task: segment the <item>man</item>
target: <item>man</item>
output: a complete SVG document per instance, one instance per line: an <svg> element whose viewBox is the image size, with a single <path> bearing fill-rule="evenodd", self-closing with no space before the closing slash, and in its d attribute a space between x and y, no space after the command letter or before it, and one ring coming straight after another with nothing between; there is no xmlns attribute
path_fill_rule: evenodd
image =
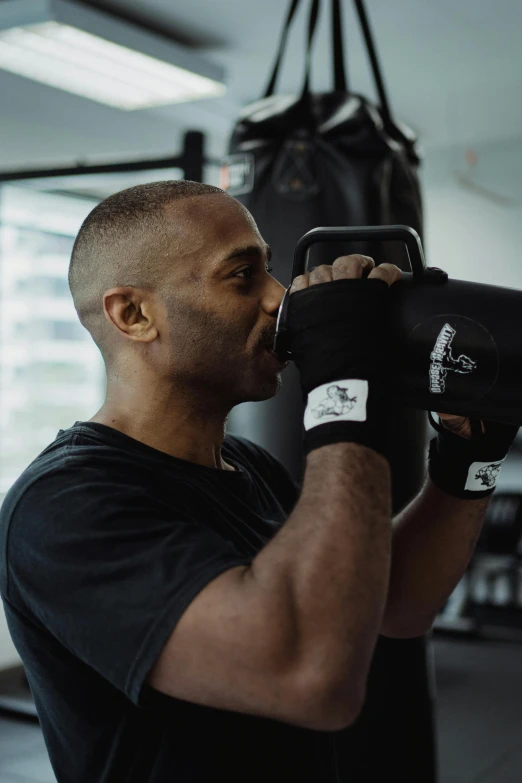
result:
<svg viewBox="0 0 522 783"><path fill-rule="evenodd" d="M280 389L282 365L271 351L283 288L268 272L269 251L248 211L220 189L189 182L160 182L128 189L101 202L84 221L73 250L68 278L78 316L102 352L107 371L106 400L95 416L64 431L32 462L8 492L0 513L3 559L0 585L11 636L23 661L58 783L201 783L211 781L337 781L333 735L355 721L364 701L365 683L377 634L402 637L424 634L467 566L482 523L489 491L472 500L453 482L474 455L467 419L447 417L457 433L439 434L439 449L430 458L440 487L429 481L421 494L392 522L389 465L381 439L382 423L390 412L380 394L379 371L386 347L371 324L385 326L389 287L401 277L398 268L358 256L344 257L294 280L291 309L301 308L302 327L295 326L292 353L309 399L325 397L328 382L339 381L358 401L331 422L315 421L305 434L306 472L301 493L283 466L259 445L224 433L228 412L239 402L268 399Z"/></svg>

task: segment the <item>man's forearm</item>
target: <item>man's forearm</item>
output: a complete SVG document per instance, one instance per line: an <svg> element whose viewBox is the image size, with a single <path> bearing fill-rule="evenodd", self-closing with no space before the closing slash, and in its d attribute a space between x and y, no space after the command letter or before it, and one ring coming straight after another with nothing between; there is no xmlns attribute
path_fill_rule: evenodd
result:
<svg viewBox="0 0 522 783"><path fill-rule="evenodd" d="M470 561L484 522L486 510L491 496L477 500L463 500L450 496L438 489L428 477L422 491L393 520L391 573L386 608L381 633L390 636L420 636L430 628L437 614L460 580Z"/></svg>

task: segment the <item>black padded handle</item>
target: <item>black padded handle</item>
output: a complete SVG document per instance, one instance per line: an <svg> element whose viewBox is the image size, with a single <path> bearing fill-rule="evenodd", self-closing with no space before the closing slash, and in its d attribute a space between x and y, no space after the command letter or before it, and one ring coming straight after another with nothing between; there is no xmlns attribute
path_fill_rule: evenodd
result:
<svg viewBox="0 0 522 783"><path fill-rule="evenodd" d="M385 226L335 227L321 227L315 228L306 233L297 243L294 253L294 259L292 271L292 281L298 276L304 274L307 270L310 247L320 242L365 241L403 241L406 247L414 279L417 280L424 276L426 268L423 250L419 235L413 228L403 225Z"/></svg>
<svg viewBox="0 0 522 783"><path fill-rule="evenodd" d="M426 268L422 244L418 233L411 227L404 225L393 225L389 226L331 227L318 227L307 232L298 242L295 249L291 283L286 290L279 309L274 346L274 350L281 360L291 358L287 348L287 319L290 288L294 279L308 271L309 251L313 245L321 242L360 241L401 241L405 244L412 271L414 282L428 281L436 283L441 283L448 279L447 273L437 268Z"/></svg>

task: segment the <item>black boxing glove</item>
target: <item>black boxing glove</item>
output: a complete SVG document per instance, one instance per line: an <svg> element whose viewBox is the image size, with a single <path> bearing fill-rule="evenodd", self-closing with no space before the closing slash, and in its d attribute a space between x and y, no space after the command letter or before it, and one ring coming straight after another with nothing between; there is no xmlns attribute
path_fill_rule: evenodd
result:
<svg viewBox="0 0 522 783"><path fill-rule="evenodd" d="M373 449L388 458L387 428L390 411L390 297L389 284L378 278L342 279L317 284L291 294L288 302L287 325L288 350L300 373L303 400L306 405L304 420L304 454L325 445L340 442L355 442Z"/></svg>
<svg viewBox="0 0 522 783"><path fill-rule="evenodd" d="M429 411L430 422L439 435L430 441L428 472L433 483L446 493L456 498L474 500L489 496L494 492L502 465L518 433L519 425L510 425L494 422L484 421L485 432L483 434L479 420L470 417L472 438L465 438L450 431L442 423L437 424Z"/></svg>

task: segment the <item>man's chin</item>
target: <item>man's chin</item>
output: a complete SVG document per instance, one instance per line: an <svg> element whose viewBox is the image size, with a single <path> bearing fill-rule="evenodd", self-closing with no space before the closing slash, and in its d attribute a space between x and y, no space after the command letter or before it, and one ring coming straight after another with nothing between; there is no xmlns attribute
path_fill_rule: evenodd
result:
<svg viewBox="0 0 522 783"><path fill-rule="evenodd" d="M280 390L282 386L282 381L280 373L277 373L274 377L271 385L270 386L265 382L259 391L259 395L252 399L252 401L261 401L269 399L277 395Z"/></svg>
<svg viewBox="0 0 522 783"><path fill-rule="evenodd" d="M280 391L282 384L281 372L277 372L272 375L269 380L265 377L262 381L258 381L257 384L246 393L242 402L259 402L270 399L276 395Z"/></svg>

